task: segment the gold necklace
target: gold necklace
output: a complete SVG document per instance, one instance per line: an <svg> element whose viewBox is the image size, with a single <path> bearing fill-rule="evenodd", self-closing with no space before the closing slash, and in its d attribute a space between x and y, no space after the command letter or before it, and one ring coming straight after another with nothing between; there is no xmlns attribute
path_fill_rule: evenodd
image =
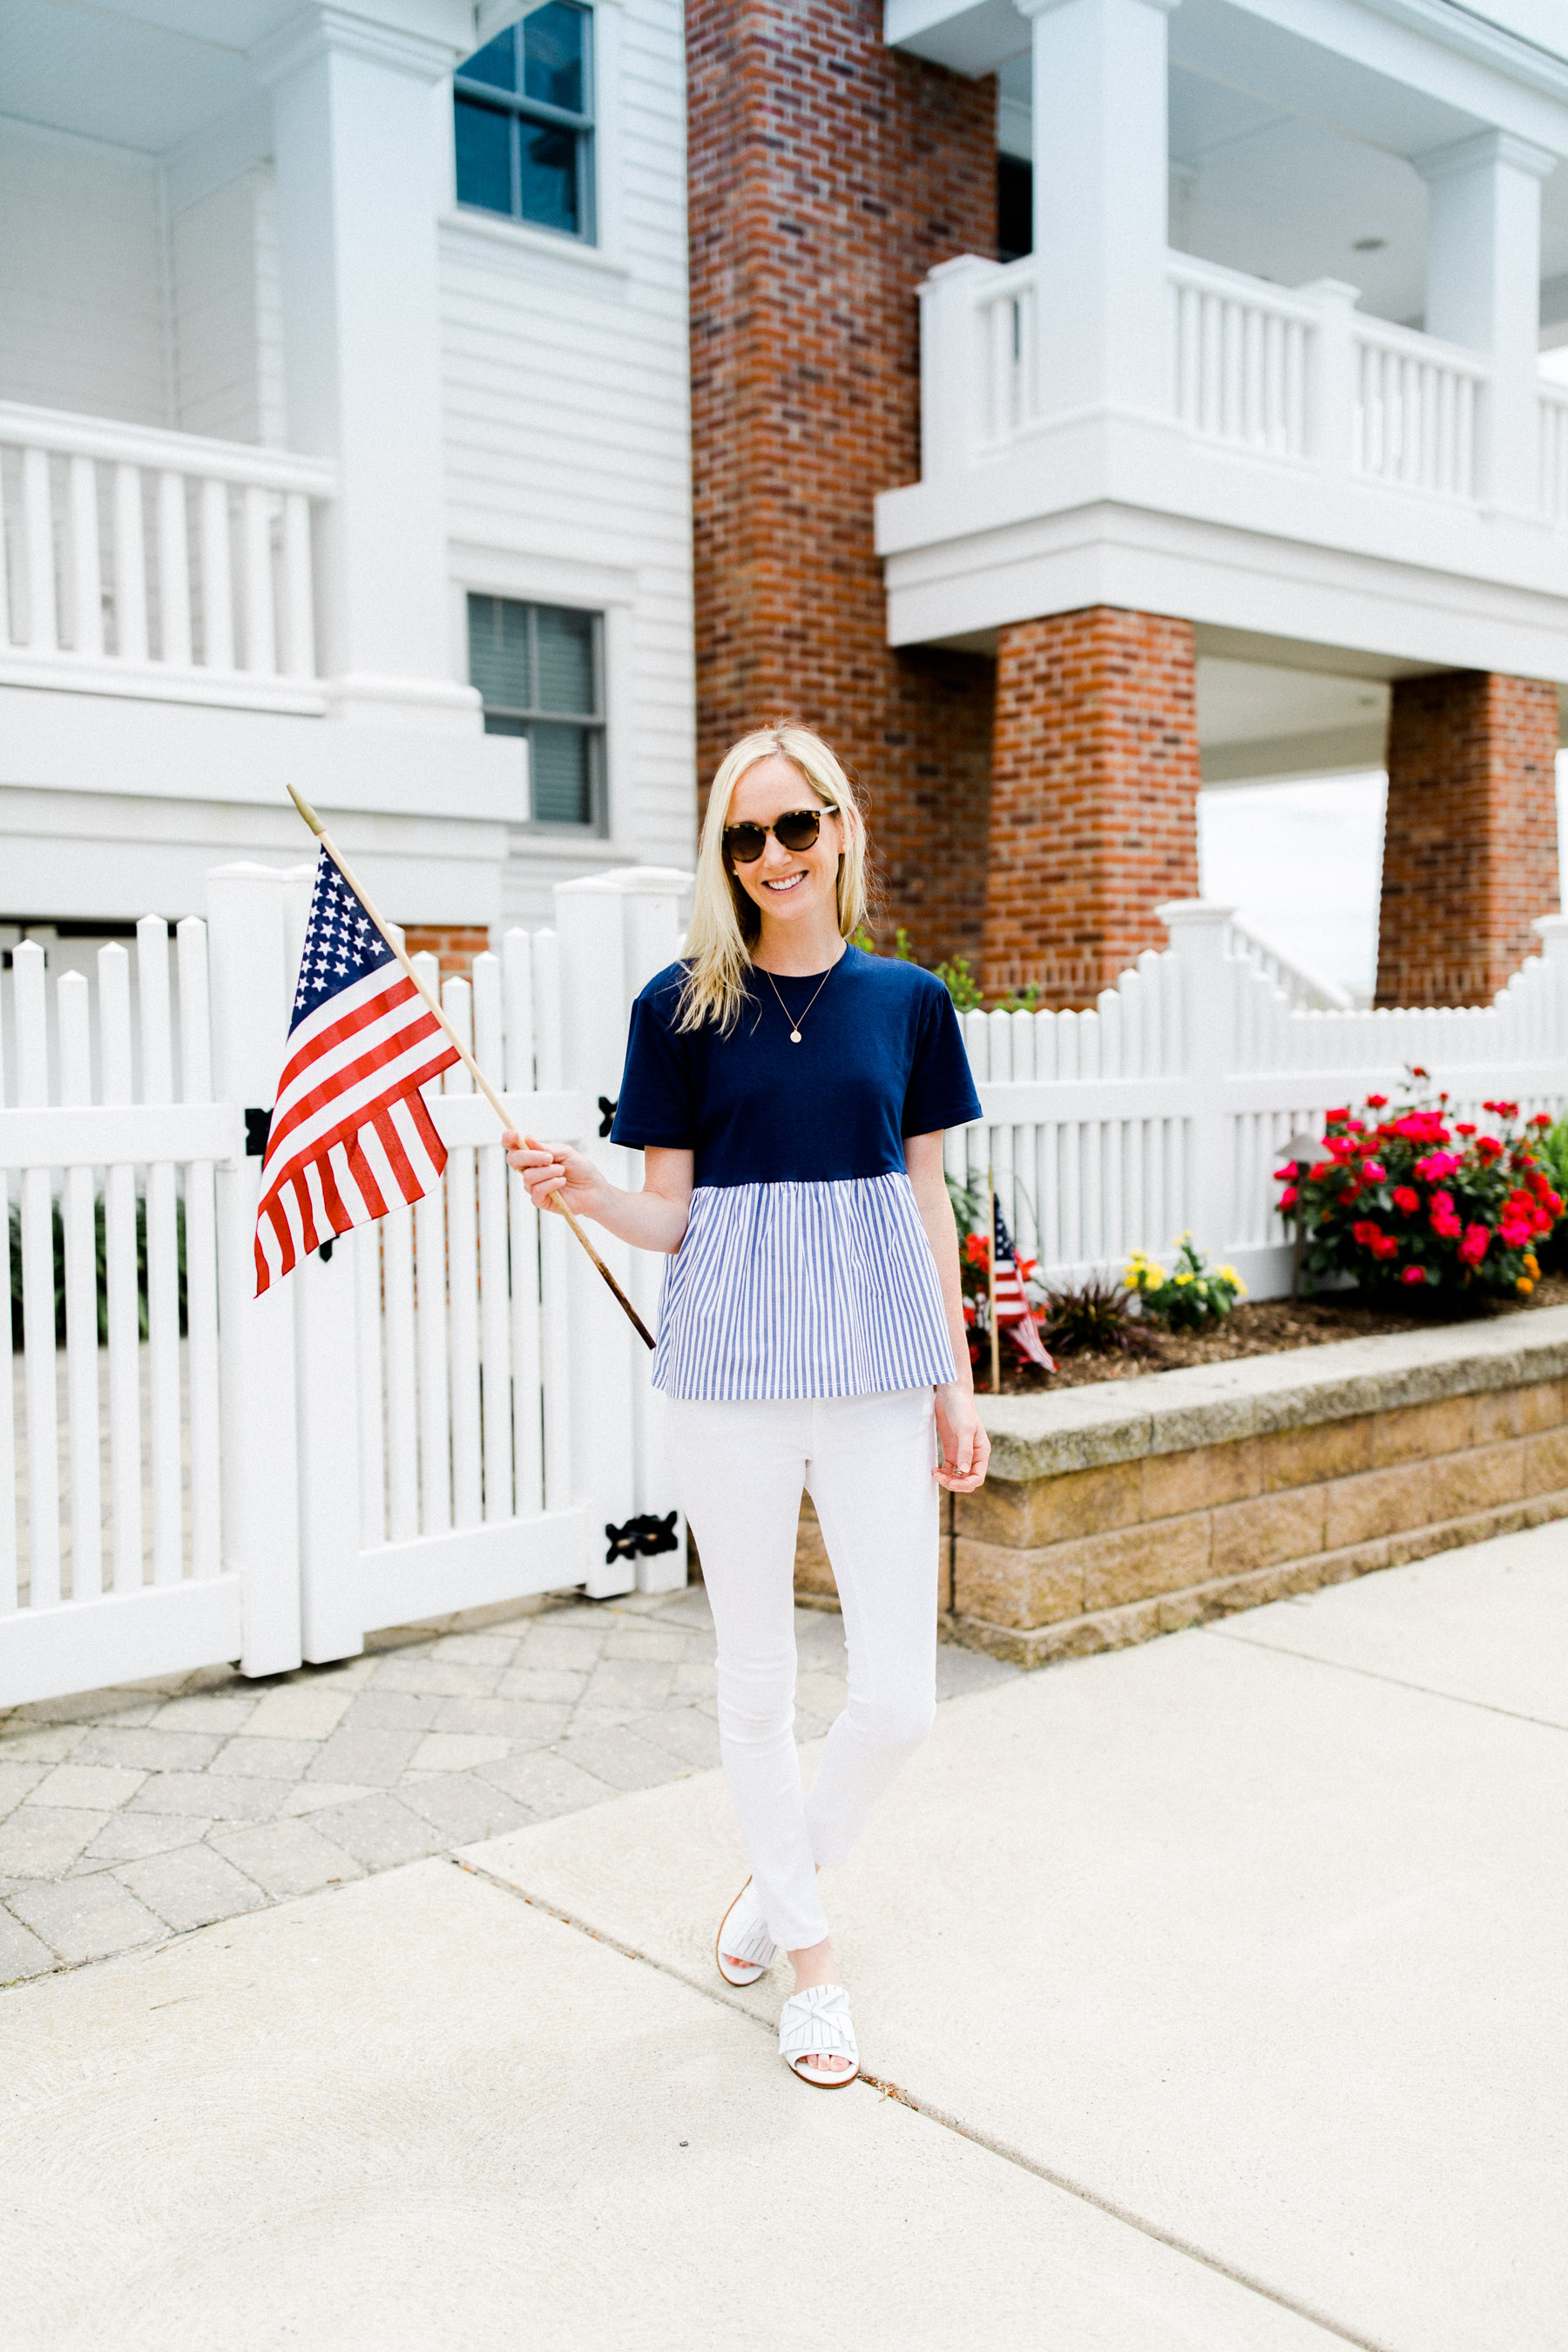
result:
<svg viewBox="0 0 1568 2352"><path fill-rule="evenodd" d="M790 1041L794 1045L802 1043L801 1025L816 1002L837 965L837 961L825 975L799 1019L791 1016L771 972L763 968L787 1022L790 1023Z"/></svg>

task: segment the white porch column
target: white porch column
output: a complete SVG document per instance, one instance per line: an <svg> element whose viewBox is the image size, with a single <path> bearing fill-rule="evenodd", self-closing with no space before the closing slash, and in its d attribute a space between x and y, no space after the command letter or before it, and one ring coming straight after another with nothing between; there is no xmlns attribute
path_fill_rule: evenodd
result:
<svg viewBox="0 0 1568 2352"><path fill-rule="evenodd" d="M468 10L452 6L449 42L407 32L331 5L310 5L264 45L254 60L272 89L289 434L295 448L338 461L340 491L321 519L320 623L335 713L349 720L475 731L482 727L478 695L450 676L441 397L435 89L469 44Z"/></svg>
<svg viewBox="0 0 1568 2352"><path fill-rule="evenodd" d="M1034 221L1040 408L1043 415L1104 406L1164 413L1169 407L1167 250L1167 16L1180 0L1016 0L1021 13L1033 19Z"/></svg>
<svg viewBox="0 0 1568 2352"><path fill-rule="evenodd" d="M1539 417L1538 358L1542 181L1553 170L1556 158L1504 131L1489 131L1414 159L1429 188L1426 329L1428 333L1490 355L1494 371L1480 436L1483 498L1505 509L1531 513L1537 511Z"/></svg>

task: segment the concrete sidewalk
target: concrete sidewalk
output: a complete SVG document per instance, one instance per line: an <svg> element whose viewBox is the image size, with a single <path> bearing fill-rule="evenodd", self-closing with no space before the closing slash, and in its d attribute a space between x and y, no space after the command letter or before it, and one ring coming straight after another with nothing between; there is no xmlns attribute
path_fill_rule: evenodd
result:
<svg viewBox="0 0 1568 2352"><path fill-rule="evenodd" d="M790 2081L771 2048L782 1980L729 1995L710 1969L713 1919L744 1872L721 1780L707 1773L215 1927L0 1997L0 2074L13 2096L0 2186L13 2224L6 2269L6 2352L288 2346L393 2352L534 2343L569 2352L706 2352L706 2347L1051 2347L1051 2352L1561 2352L1568 2301L1563 1982L1568 1533L1550 1528L955 1700L829 1897L871 2082L825 2098Z"/></svg>

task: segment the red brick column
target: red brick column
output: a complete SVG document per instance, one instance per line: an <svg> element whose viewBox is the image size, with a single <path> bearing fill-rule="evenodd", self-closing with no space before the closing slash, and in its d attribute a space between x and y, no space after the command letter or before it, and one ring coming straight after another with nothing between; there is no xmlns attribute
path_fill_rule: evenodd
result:
<svg viewBox="0 0 1568 2352"><path fill-rule="evenodd" d="M1003 627L998 654L984 973L992 994L1039 982L1044 1005L1087 1006L1145 947L1166 944L1156 905L1198 895L1196 800L1200 778L1193 625L1189 621L1101 606Z"/></svg>
<svg viewBox="0 0 1568 2352"><path fill-rule="evenodd" d="M489 933L485 928L409 925L405 929L405 947L410 957L426 951L437 954L442 982L452 977L468 978L473 957L489 948Z"/></svg>
<svg viewBox="0 0 1568 2352"><path fill-rule="evenodd" d="M882 0L688 0L687 25L695 589L700 778L705 786L725 748L746 730L786 712L821 731L839 751L868 795L883 943L902 922L922 959L980 951L993 667L982 655L888 647L884 588L872 536L876 494L919 479L918 284L932 266L962 253L995 253L995 89L889 49L882 40Z"/></svg>
<svg viewBox="0 0 1568 2352"><path fill-rule="evenodd" d="M1376 1002L1385 1005L1485 1004L1539 943L1529 928L1533 918L1558 910L1559 896L1554 761L1558 740L1558 691L1554 683L1462 670L1397 681L1393 691L1388 742L1388 797L1384 855Z"/></svg>

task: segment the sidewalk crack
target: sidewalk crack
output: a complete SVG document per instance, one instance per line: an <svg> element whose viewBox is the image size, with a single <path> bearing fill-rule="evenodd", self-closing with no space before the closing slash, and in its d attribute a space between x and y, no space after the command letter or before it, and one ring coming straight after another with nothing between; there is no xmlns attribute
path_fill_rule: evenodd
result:
<svg viewBox="0 0 1568 2352"><path fill-rule="evenodd" d="M1100 2194L1088 2185L1037 2160L1007 2141L974 2128L943 2108L925 2102L903 2086L862 2068L858 2079L882 2099L890 2099L1051 2187L1301 2319L1358 2352L1398 2352L1388 2341L1354 2333L1327 2313L1276 2287L1244 2268L1230 2263L1142 2214ZM587 1922L472 1862L452 1854L456 1866L631 1960L641 1963L759 2026L772 2037L773 2029L752 2011L720 1989L590 1926Z"/></svg>

